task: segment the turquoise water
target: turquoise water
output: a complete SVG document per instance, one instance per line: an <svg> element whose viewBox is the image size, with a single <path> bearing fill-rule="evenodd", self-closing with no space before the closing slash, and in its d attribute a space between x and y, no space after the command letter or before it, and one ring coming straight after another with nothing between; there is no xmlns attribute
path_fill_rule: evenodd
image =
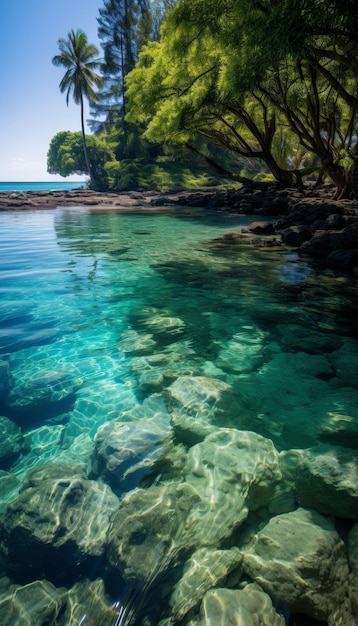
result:
<svg viewBox="0 0 358 626"><path fill-rule="evenodd" d="M152 213L78 209L47 211L7 212L0 214L0 410L3 441L14 443L10 451L0 446L0 496L3 564L0 582L0 622L7 623L55 624L163 624L172 616L180 624L198 624L202 597L209 588L227 584L239 592L240 584L256 580L249 567L242 573L234 558L250 525L257 529L270 517L297 511L298 507L316 508L320 514L352 519L351 513L339 515L331 502L319 504L295 491L292 464L286 477L281 459L302 456L318 445L354 451L358 444L357 413L358 400L357 285L352 277L337 276L328 270L320 274L293 253L234 245L223 234L241 229L250 219L189 209L161 209ZM208 550L203 571L220 557L213 550L232 557L226 575L209 584L199 576L184 582L183 573L196 549ZM303 611L283 597L281 606L272 595L271 600L283 623L305 624L296 616ZM25 588L34 600L20 597ZM9 621L12 610L19 621Z"/></svg>
<svg viewBox="0 0 358 626"><path fill-rule="evenodd" d="M5 191L54 191L58 190L58 191L74 189L79 188L85 186L85 181L81 182L71 182L65 181L57 182L32 182L34 181L26 182L0 182L0 192Z"/></svg>

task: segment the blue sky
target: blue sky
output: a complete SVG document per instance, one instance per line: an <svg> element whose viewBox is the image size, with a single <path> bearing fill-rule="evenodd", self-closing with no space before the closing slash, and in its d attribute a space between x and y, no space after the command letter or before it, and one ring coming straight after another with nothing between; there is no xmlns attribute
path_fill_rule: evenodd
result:
<svg viewBox="0 0 358 626"><path fill-rule="evenodd" d="M80 28L87 34L89 42L97 46L101 55L101 50L97 36L97 20L99 8L103 7L103 1L98 0L2 0L0 11L0 181L31 181L64 180L60 177L47 174L46 167L47 151L52 137L58 132L63 130L80 131L80 109L72 101L67 108L65 95L60 93L58 86L65 69L53 67L51 59L58 52L57 41L60 37L65 37L70 30ZM65 180L81 180L82 176L71 176Z"/></svg>

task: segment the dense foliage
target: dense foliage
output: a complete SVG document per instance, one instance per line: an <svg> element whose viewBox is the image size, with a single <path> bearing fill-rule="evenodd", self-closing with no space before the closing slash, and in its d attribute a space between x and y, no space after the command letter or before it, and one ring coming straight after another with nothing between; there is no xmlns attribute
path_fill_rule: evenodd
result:
<svg viewBox="0 0 358 626"><path fill-rule="evenodd" d="M87 167L83 145L81 132L61 131L55 135L51 141L47 157L47 168L49 173L56 174L66 177L72 174L83 174L87 172ZM95 181L95 189L102 190L108 189L109 185L109 181L107 171L107 164L115 160L113 151L105 140L95 135L88 135L86 141L88 156L91 166L92 175Z"/></svg>
<svg viewBox="0 0 358 626"><path fill-rule="evenodd" d="M241 179L243 163L249 164L246 170L253 173L252 163L257 162L259 169L284 185L301 185L305 176L319 173L335 181L338 197L358 195L357 111L358 103L358 17L353 0L174 0L161 1L106 0L98 21L104 57L102 68L104 86L99 96L97 131L103 140L111 145L115 158L107 168L107 185L123 188L122 172L135 168L138 157L141 164L154 165L159 156L162 164L165 151L180 153L187 150L203 156L203 169L209 164L228 177ZM126 175L135 184L137 179Z"/></svg>

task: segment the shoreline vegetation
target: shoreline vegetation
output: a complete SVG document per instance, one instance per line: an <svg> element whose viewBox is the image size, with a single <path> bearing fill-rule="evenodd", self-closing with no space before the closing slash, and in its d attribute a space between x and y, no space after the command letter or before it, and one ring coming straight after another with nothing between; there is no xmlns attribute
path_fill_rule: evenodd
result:
<svg viewBox="0 0 358 626"><path fill-rule="evenodd" d="M240 188L226 187L213 187L164 192L150 191L100 192L85 188L57 191L49 191L41 190L0 192L0 211L21 210L54 209L58 207L80 207L105 210L125 209L129 210L148 209L169 206L194 207L253 216L253 223L242 232L229 232L223 238L223 244L228 245L246 244L269 248L283 245L297 250L300 254L314 258L324 265L351 272L358 277L358 200L333 200L334 185L326 184L320 187L308 186L302 191L292 188L281 188L278 184L253 183Z"/></svg>

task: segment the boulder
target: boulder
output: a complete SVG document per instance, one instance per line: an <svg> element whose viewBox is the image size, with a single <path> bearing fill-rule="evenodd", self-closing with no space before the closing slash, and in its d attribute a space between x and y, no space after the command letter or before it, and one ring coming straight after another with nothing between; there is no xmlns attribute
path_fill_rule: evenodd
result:
<svg viewBox="0 0 358 626"><path fill-rule="evenodd" d="M118 616L120 607L116 609L112 599L109 597L102 579L99 578L93 581L86 579L82 580L69 589L65 596L65 609L56 623L56 626L78 626L81 624L88 626L108 626L115 623Z"/></svg>
<svg viewBox="0 0 358 626"><path fill-rule="evenodd" d="M356 248L342 249L334 250L328 255L327 260L328 263L342 268L347 269L358 267L358 247Z"/></svg>
<svg viewBox="0 0 358 626"><path fill-rule="evenodd" d="M65 603L65 597L66 589L62 588L58 589L47 580L36 580L26 585L22 586L11 584L10 579L4 578L0 580L0 624L9 626L17 624L23 626L37 626L48 624L58 624L57 619Z"/></svg>
<svg viewBox="0 0 358 626"><path fill-rule="evenodd" d="M172 619L176 622L181 620L189 613L198 608L205 593L212 588L224 586L229 578L239 581L241 573L242 554L238 548L233 548L230 550L216 550L200 549L194 553L184 566L183 574L180 580L176 585L170 599L170 604L172 608Z"/></svg>
<svg viewBox="0 0 358 626"><path fill-rule="evenodd" d="M151 354L156 347L156 343L154 339L152 333L138 333L136 330L128 329L122 333L120 342L118 346L120 350L126 354L131 355L136 355Z"/></svg>
<svg viewBox="0 0 358 626"><path fill-rule="evenodd" d="M113 489L120 492L132 490L139 485L141 479L152 472L155 465L164 455L169 445L168 433L169 429L165 430L153 421L139 419L129 422L113 421L107 422L98 428L95 438L95 447L91 461L91 477L100 477L111 485Z"/></svg>
<svg viewBox="0 0 358 626"><path fill-rule="evenodd" d="M258 328L249 327L233 335L229 341L225 341L225 345L220 349L216 360L215 365L225 371L233 372L241 374L250 372L256 369L263 359L263 350L266 339L266 334Z"/></svg>
<svg viewBox="0 0 358 626"><path fill-rule="evenodd" d="M356 339L347 338L339 348L331 354L329 358L335 372L336 377L338 378L341 386L344 387L353 387L358 389L358 347Z"/></svg>
<svg viewBox="0 0 358 626"><path fill-rule="evenodd" d="M70 400L83 383L83 379L79 376L74 376L70 368L59 366L58 362L54 359L47 357L41 360L38 358L33 360L30 356L24 355L23 359L19 358L12 370L13 383L7 398L7 404L13 412L28 415L30 406L32 412L47 405L63 403ZM52 409L46 409L48 413Z"/></svg>
<svg viewBox="0 0 358 626"><path fill-rule="evenodd" d="M108 486L95 481L90 481L82 471L72 467L58 464L41 466L31 471L24 484L19 495L8 507L2 519L1 527L3 548L8 552L8 568L19 582L25 582L36 577L45 577L57 584L68 576L75 576L77 569L86 559L102 557L104 553L107 533L110 520L118 506L118 500Z"/></svg>
<svg viewBox="0 0 358 626"><path fill-rule="evenodd" d="M307 615L317 620L327 621L330 615L337 610L337 606L343 603L347 586L348 566L344 544L338 535L332 521L316 512L300 508L295 511L273 517L258 531L253 534L247 544L241 547L244 555L243 564L244 571L268 593L273 601L282 607L287 606L290 611Z"/></svg>
<svg viewBox="0 0 358 626"><path fill-rule="evenodd" d="M113 518L109 531L107 547L107 559L110 566L119 571L126 582L135 586L139 585L144 586L152 585L172 568L178 561L183 552L190 554L196 546L196 537L187 523L187 515L199 498L190 485L172 482L160 486L154 485L146 489L137 489L128 493L122 500L118 509Z"/></svg>
<svg viewBox="0 0 358 626"><path fill-rule="evenodd" d="M303 226L295 225L288 228L284 229L281 235L283 243L289 246L298 247L304 242L309 240L312 235L311 230L307 226L301 225Z"/></svg>
<svg viewBox="0 0 358 626"><path fill-rule="evenodd" d="M309 241L305 241L300 247L300 252L308 253L314 256L323 257L327 257L333 250L341 248L343 244L343 236L340 232L332 231L316 231Z"/></svg>
<svg viewBox="0 0 358 626"><path fill-rule="evenodd" d="M341 518L352 519L358 519L358 460L357 451L342 447L322 444L321 445L302 451L300 460L297 469L296 486L298 502L301 506L314 509L321 513Z"/></svg>
<svg viewBox="0 0 358 626"><path fill-rule="evenodd" d="M4 512L9 503L17 497L21 484L20 480L12 473L6 471L0 470L0 513Z"/></svg>
<svg viewBox="0 0 358 626"><path fill-rule="evenodd" d="M208 591L204 597L200 613L200 617L189 622L187 626L281 626L285 626L285 620L283 616L278 614L274 608L270 597L256 583L246 585L242 590L234 590L219 588Z"/></svg>
<svg viewBox="0 0 358 626"><path fill-rule="evenodd" d="M232 535L247 517L249 509L253 511L268 505L275 488L281 477L278 460L278 454L271 441L253 432L241 431L234 429L221 429L209 435L203 442L194 446L189 450L186 465L183 471L186 483L196 492L198 500L187 514L186 525L195 539L196 546L219 546Z"/></svg>
<svg viewBox="0 0 358 626"><path fill-rule="evenodd" d="M247 232L257 234L274 234L275 230L274 226L272 222L264 221L256 221L252 223L249 226L242 229L242 232Z"/></svg>
<svg viewBox="0 0 358 626"><path fill-rule="evenodd" d="M204 428L227 421L231 418L237 418L240 413L241 408L238 397L233 391L230 385L218 379L201 376L180 376L167 388L168 402L169 410L174 417L183 416L192 418Z"/></svg>

